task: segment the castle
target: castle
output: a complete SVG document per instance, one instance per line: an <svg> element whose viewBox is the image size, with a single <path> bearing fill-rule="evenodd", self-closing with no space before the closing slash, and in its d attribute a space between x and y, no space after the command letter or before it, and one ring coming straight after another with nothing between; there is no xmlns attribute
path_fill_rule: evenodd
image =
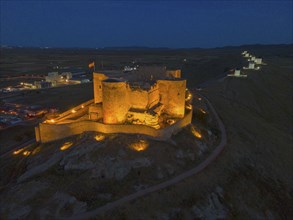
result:
<svg viewBox="0 0 293 220"><path fill-rule="evenodd" d="M105 73L93 72L94 99L80 105L59 115L58 117L42 122L35 128L36 140L40 142L46 142L55 140L87 131L95 131L105 133L123 133L142 134L158 138L165 139L169 138L172 134L177 132L183 127L191 123L192 115L192 108L190 103L192 96L186 87L186 80L181 78L181 70L166 70L166 68L156 67L148 68L142 67L137 71L126 74L125 78L111 78Z"/></svg>

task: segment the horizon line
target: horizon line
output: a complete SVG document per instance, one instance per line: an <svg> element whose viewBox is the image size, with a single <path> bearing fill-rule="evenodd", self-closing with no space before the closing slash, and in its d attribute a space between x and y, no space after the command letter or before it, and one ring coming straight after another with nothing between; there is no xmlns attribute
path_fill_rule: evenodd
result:
<svg viewBox="0 0 293 220"><path fill-rule="evenodd" d="M293 41L292 43L277 43L269 44L263 43L265 44L260 43L250 44L230 45L223 46L207 47L168 47L158 46L154 47L150 46L115 46L95 47L85 47L79 46L73 47L75 46L69 47L63 47L55 46L57 47L43 46L31 46L11 45L0 45L1 48L5 48L10 49L14 48L19 48L30 49L28 48L35 49L83 49L98 50L102 50L117 49L115 50L124 49L133 49L137 50L142 49L157 49L170 50L191 49L212 49L230 47L239 47L260 46L272 46L289 45L287 46L293 45Z"/></svg>

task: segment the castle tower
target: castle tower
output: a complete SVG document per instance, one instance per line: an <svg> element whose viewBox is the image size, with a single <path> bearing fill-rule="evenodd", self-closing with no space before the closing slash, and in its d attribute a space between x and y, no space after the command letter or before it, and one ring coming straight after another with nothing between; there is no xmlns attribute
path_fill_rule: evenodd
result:
<svg viewBox="0 0 293 220"><path fill-rule="evenodd" d="M121 124L125 122L127 113L130 107L129 101L128 98L128 88L126 82L122 81L118 79L112 79L110 78L103 81L102 82L102 89L103 111L103 122L106 124Z"/></svg>
<svg viewBox="0 0 293 220"><path fill-rule="evenodd" d="M184 117L185 111L185 100L186 84L186 80L184 79L175 79L171 80L158 80L160 98L160 102L164 105L164 112L175 118L180 118Z"/></svg>
<svg viewBox="0 0 293 220"><path fill-rule="evenodd" d="M181 70L179 69L177 70L166 70L166 75L167 77L176 78L181 78Z"/></svg>
<svg viewBox="0 0 293 220"><path fill-rule="evenodd" d="M102 81L108 78L107 76L101 73L98 73L94 72L93 75L93 79L94 95L94 103L101 103L103 101L102 96Z"/></svg>

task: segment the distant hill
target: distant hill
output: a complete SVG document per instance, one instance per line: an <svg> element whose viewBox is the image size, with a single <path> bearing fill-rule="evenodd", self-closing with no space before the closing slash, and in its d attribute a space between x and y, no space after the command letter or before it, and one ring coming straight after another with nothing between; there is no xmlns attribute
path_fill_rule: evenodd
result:
<svg viewBox="0 0 293 220"><path fill-rule="evenodd" d="M151 50L203 50L224 49L255 49L266 49L273 48L288 47L293 49L293 44L243 44L245 45L233 46L212 47L210 48L195 47L181 48L157 47L139 46L122 46L100 47L95 48L87 47L49 47L27 46L21 46L5 45L1 45L0 48L3 49L49 49L47 50L54 49L61 49L68 50L72 49L77 50L109 50L116 51L114 50L121 51L130 51Z"/></svg>

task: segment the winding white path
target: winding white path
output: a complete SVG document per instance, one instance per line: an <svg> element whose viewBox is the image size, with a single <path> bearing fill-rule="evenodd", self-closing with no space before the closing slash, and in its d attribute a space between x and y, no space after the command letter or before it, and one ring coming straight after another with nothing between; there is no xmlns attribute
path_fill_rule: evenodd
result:
<svg viewBox="0 0 293 220"><path fill-rule="evenodd" d="M68 217L70 218L64 218L58 217L61 219L87 219L95 216L104 212L122 205L126 203L146 195L156 191L158 191L175 184L183 180L200 172L206 168L221 152L224 148L227 142L226 130L223 123L212 105L207 98L201 95L202 98L206 101L215 117L218 123L219 128L221 132L221 141L209 157L204 161L198 165L194 168L179 175L171 179L156 185L126 196L113 202L107 204L91 211L79 214L79 215Z"/></svg>

